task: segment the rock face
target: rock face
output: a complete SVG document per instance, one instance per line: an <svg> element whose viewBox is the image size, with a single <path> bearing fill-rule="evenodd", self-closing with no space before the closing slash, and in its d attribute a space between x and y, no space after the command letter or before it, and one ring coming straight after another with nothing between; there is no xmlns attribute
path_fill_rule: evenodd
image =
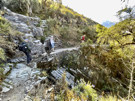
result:
<svg viewBox="0 0 135 101"><path fill-rule="evenodd" d="M40 82L44 80L45 79L47 78L45 77L40 76L41 72L40 73L40 69L36 68L36 63L33 63L32 66L33 68L30 67L24 64L20 63L15 66L17 67L13 67L12 71L11 72L7 77L2 84L2 88L1 92L3 96L2 97L2 101L8 101L6 100L13 101L22 101L23 98L24 100L24 98L28 92L34 88L34 86L40 84ZM15 97L16 99L16 100L14 99ZM8 97L5 97L6 96Z"/></svg>
<svg viewBox="0 0 135 101"><path fill-rule="evenodd" d="M54 77L57 81L58 80L62 79L63 74L65 73L66 75L66 80L69 86L72 88L74 87L74 81L75 77L69 73L67 72L66 71L64 68L58 68L58 69L51 72L51 73Z"/></svg>
<svg viewBox="0 0 135 101"><path fill-rule="evenodd" d="M45 51L44 47L40 41L36 39L36 37L40 37L43 36L44 27L46 27L46 22L44 19L43 21L39 19L41 18L35 17L30 17L15 13L4 7L4 11L5 11L4 17L11 23L11 25L15 27L16 29L17 30L22 33L23 33L23 38L24 40L27 39L29 40L28 44L30 47L32 54L37 54L39 55L45 52Z"/></svg>
<svg viewBox="0 0 135 101"><path fill-rule="evenodd" d="M34 99L34 97L38 95L38 97L40 96L44 97L40 100L50 101L52 99L50 98L51 92L54 88L54 87L53 83L61 79L64 72L66 72L66 80L68 84L71 88L74 86L74 76L67 72L66 69L62 68L58 68L55 70L51 71L51 75L53 76L53 79L52 78L50 79L49 80L54 80L50 82L49 83L48 78L46 76L42 76L42 72L40 71L43 69L37 68L37 63L39 62L32 62L28 67L26 64L22 63L18 63L16 62L20 60L14 60L14 61L16 64L16 66L10 65L13 66L11 72L4 81L3 83L2 92L2 98L1 96L2 101L8 101L6 100L13 101L30 101L30 99ZM61 54L63 52L70 51L77 48L71 48L71 49L67 48L67 49L60 49L52 54L53 56L52 58L48 57L50 58L46 61L46 64L50 62L54 59L53 57L57 54ZM27 95L30 94L31 94L31 96ZM45 98L44 95L44 94L46 94ZM39 58L38 61L40 61ZM49 78L51 77L49 76L48 76ZM51 66L51 63L50 64ZM14 100L15 99L17 100Z"/></svg>
<svg viewBox="0 0 135 101"><path fill-rule="evenodd" d="M3 74L5 75L13 68L13 64L7 64L4 69L4 70Z"/></svg>

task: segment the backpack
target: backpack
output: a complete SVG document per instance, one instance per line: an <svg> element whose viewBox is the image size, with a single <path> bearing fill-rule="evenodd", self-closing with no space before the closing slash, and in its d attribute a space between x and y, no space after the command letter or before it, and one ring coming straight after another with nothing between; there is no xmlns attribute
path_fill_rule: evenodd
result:
<svg viewBox="0 0 135 101"><path fill-rule="evenodd" d="M27 44L25 42L21 42L23 43L19 44L19 50L25 52L30 52L30 49L29 49Z"/></svg>
<svg viewBox="0 0 135 101"><path fill-rule="evenodd" d="M47 47L51 48L49 47L51 47L51 42L49 38L47 41Z"/></svg>
<svg viewBox="0 0 135 101"><path fill-rule="evenodd" d="M81 36L81 40L85 40L85 36Z"/></svg>
<svg viewBox="0 0 135 101"><path fill-rule="evenodd" d="M45 49L47 53L49 53L51 49L51 43L49 38L47 41L46 39L46 42Z"/></svg>

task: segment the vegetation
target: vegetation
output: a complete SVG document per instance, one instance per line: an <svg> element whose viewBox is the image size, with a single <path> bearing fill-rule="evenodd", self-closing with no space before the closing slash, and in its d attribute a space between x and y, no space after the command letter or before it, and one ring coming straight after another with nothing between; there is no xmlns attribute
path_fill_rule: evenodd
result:
<svg viewBox="0 0 135 101"><path fill-rule="evenodd" d="M0 60L3 61L6 59L4 50L1 48L0 49Z"/></svg>
<svg viewBox="0 0 135 101"><path fill-rule="evenodd" d="M0 85L5 76L3 73L4 71L4 69L0 67Z"/></svg>
<svg viewBox="0 0 135 101"><path fill-rule="evenodd" d="M87 83L83 80L82 79L79 83L78 81L78 85L71 89L68 88L67 83L65 79L65 74L63 74L63 77L57 85L57 88L60 89L60 93L58 93L58 101L69 101L73 100L78 101L84 100L85 101L97 101L97 93L93 88L91 84L89 82Z"/></svg>
<svg viewBox="0 0 135 101"><path fill-rule="evenodd" d="M47 25L44 29L44 36L41 37L41 42L43 43L45 39L48 35L53 35L61 39L64 47L80 45L80 37L82 34L86 34L86 38L87 42L82 43L79 51L75 53L71 53L63 57L60 65L64 67L64 66L68 67L68 71L76 76L76 80L74 81L81 80L73 89L69 89L67 84L65 80L65 75L62 79L57 85L60 89L59 91L55 91L59 101L69 101L73 100L80 101L82 100L95 101L98 99L100 101L117 101L115 100L121 101L122 97L129 100L133 99L135 88L134 76L135 72L134 70L135 54L134 49L135 51L135 20L131 17L127 19L124 19L120 22L109 28L107 28L81 15L69 8L62 5L62 1L58 0L55 2L52 0L11 0L6 6L12 10L19 13L30 16L37 16L46 21ZM0 16L0 58L0 62L4 62L8 58L12 58L15 53L15 48L16 46L12 39L15 38L19 38L22 34L16 31L15 31L7 20ZM2 65L0 68L0 82L4 78ZM118 12L118 15L125 11L130 13L132 9L126 8ZM46 72L42 72L42 75L47 76ZM95 88L92 87L92 84L94 84ZM101 98L97 97L102 94ZM42 65L40 62L37 64ZM71 71L72 68L75 72ZM91 44L95 42L97 44ZM38 26L40 27L41 22ZM126 0L120 0L125 1ZM84 81L82 79L83 77ZM106 94L109 93L109 95Z"/></svg>
<svg viewBox="0 0 135 101"><path fill-rule="evenodd" d="M7 59L12 58L14 55L15 57L15 51L16 45L13 41L14 38L20 38L21 34L22 35L21 33L16 31L10 24L7 20L0 15L0 84L3 79L4 79L5 75L3 73L4 69L4 65L2 64L6 63Z"/></svg>
<svg viewBox="0 0 135 101"><path fill-rule="evenodd" d="M117 93L119 92L119 95L123 97L128 96L128 100L133 98L134 90L134 86L135 86L133 81L134 75L134 65L133 67L134 61L134 55L135 55L134 51L135 47L134 48L135 41L134 37L135 31L135 20L130 17L130 18L124 20L109 28L107 28L99 24L96 27L96 32L98 33L97 38L98 36L97 42L99 45L92 46L89 42L83 43L79 53L65 57L65 60L63 63L66 61L65 65L69 67L70 66L71 68L76 66L81 71L83 75L81 76L86 79L84 80L89 80L94 84L97 89L98 87L102 93L102 91L107 92L114 92L112 93L118 95ZM107 99L111 99L111 96L110 98ZM95 76L96 73L96 78ZM129 89L128 87L129 84Z"/></svg>
<svg viewBox="0 0 135 101"><path fill-rule="evenodd" d="M69 8L62 5L62 3L59 4L60 1L53 2L55 1L52 0L11 0L7 6L7 7L16 12L31 16L37 16L47 21L47 28L45 28L44 32L44 36L52 35L52 34L56 36L57 37L62 40L63 46L72 46L79 45L80 41L81 42L80 38L82 34L86 34L87 38L89 39L89 38L94 42L96 42L96 30L95 32L96 27L95 26L97 23L93 21L92 20L87 18L82 15L81 15Z"/></svg>
<svg viewBox="0 0 135 101"><path fill-rule="evenodd" d="M99 101L123 101L119 99L115 96L108 95L108 96L103 97L99 98Z"/></svg>
<svg viewBox="0 0 135 101"><path fill-rule="evenodd" d="M99 32L98 34L98 38L97 42L101 44L109 44L111 48L112 46L113 50L117 51L115 52L125 57L128 55L128 56L132 57L134 52L134 47L133 45L135 44L134 40L135 42L134 35L135 33L134 29L135 29L134 23L135 25L135 20L133 19L127 19L115 25L108 29L105 28L100 26L97 26L97 31ZM129 49L130 51L130 52L128 51Z"/></svg>
<svg viewBox="0 0 135 101"><path fill-rule="evenodd" d="M1 32L0 39L0 47L4 49L5 54L9 57L15 56L13 55L15 54L14 50L16 46L17 45L13 42L13 38L20 38L21 34L22 35L19 31L18 33L14 28L12 28L9 22L1 16L0 17L0 34Z"/></svg>

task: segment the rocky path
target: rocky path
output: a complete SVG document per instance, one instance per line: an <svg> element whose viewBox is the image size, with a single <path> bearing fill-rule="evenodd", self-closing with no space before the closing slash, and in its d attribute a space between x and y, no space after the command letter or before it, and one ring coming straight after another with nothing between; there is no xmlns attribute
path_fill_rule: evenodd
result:
<svg viewBox="0 0 135 101"><path fill-rule="evenodd" d="M14 65L13 67L10 74L9 74L3 82L3 89L1 93L1 98L2 100L0 101L23 101L21 100L25 98L25 94L27 94L32 88L36 83L43 79L45 79L45 77L42 77L44 78L37 76L41 74L40 70L37 68L36 67L36 63L33 63L33 68L31 68L26 65L22 63L17 64L14 68Z"/></svg>
<svg viewBox="0 0 135 101"><path fill-rule="evenodd" d="M66 48L58 49L51 53L51 55L56 54L58 54L62 52L67 51L78 50L80 48L78 47L73 47L69 48Z"/></svg>
<svg viewBox="0 0 135 101"><path fill-rule="evenodd" d="M3 89L1 93L0 100L3 101L32 101L29 98L28 94L31 90L35 88L36 85L40 85L41 83L42 82L47 79L47 76L46 75L41 72L43 72L42 70L37 68L37 66L36 62L32 62L30 67L23 63L18 63L15 65L12 64L13 67L12 68L11 72L6 78L3 82ZM55 50L55 51L50 54L54 55L57 54L61 54L62 52L76 50L79 48L73 47L71 48L67 48ZM62 77L62 73L64 73L64 70L63 69L59 69L57 70L52 72L56 78L56 79L60 78L58 76L59 74L61 78ZM47 88L49 89L48 90L52 87L54 86L51 86ZM71 76L69 73L68 76ZM47 86L49 85L45 85ZM46 99L48 99L47 97Z"/></svg>

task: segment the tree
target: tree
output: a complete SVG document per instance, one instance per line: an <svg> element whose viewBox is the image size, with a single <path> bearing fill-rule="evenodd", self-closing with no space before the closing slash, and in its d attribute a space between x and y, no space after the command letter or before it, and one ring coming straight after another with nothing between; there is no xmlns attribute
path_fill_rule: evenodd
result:
<svg viewBox="0 0 135 101"><path fill-rule="evenodd" d="M104 30L104 28L99 25L97 27L98 34L98 38L97 42L100 44L109 44L112 48L113 53L117 54L118 55L122 56L121 60L122 59L125 58L130 61L128 62L130 63L125 63L123 62L127 68L127 72L128 71L130 75L128 97L128 101L131 99L132 99L131 96L133 93L134 86L133 83L134 73L135 65L134 67L135 61L135 51L134 53L135 47L134 48L135 42L135 19L129 18L127 19L126 19L109 28Z"/></svg>
<svg viewBox="0 0 135 101"><path fill-rule="evenodd" d="M128 2L130 0L121 0L122 2L126 2L127 1Z"/></svg>
<svg viewBox="0 0 135 101"><path fill-rule="evenodd" d="M103 44L105 42L104 37L106 36L105 33L106 35L105 30L106 32L107 28L99 24L96 26L96 32L98 33L97 38L98 36L97 42L101 44Z"/></svg>
<svg viewBox="0 0 135 101"><path fill-rule="evenodd" d="M129 7L125 7L125 8L118 11L117 14L117 15L121 21L129 18L131 19L135 18L134 17L132 10L133 12L133 8ZM126 15L121 15L124 13L126 13Z"/></svg>
<svg viewBox="0 0 135 101"><path fill-rule="evenodd" d="M48 0L42 0L42 9L45 9L46 12L47 1Z"/></svg>
<svg viewBox="0 0 135 101"><path fill-rule="evenodd" d="M107 28L102 27L98 25L97 28L98 33L97 38L98 36L97 42L102 45L103 44L109 44L110 46L111 47L116 51L122 55L127 56L125 55L130 55L131 57L131 52L133 56L133 54L134 46L132 45L135 45L135 20L133 19L127 19L123 21L119 23L118 23L115 25L107 29ZM127 50L130 49L130 52Z"/></svg>

